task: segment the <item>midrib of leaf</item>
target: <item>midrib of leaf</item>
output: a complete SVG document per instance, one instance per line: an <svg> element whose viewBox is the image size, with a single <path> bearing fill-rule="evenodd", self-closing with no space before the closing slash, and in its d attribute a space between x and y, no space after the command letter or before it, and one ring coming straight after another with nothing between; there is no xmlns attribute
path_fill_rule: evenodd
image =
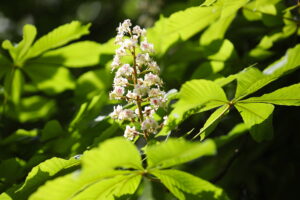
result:
<svg viewBox="0 0 300 200"><path fill-rule="evenodd" d="M223 117L224 113L225 113L232 107L228 104L224 105L227 107L217 116L218 117L214 119L206 128L202 130L191 139L193 140L204 132L210 127L212 126L210 125L213 125L215 121L216 121L222 117Z"/></svg>
<svg viewBox="0 0 300 200"><path fill-rule="evenodd" d="M268 103L270 101L280 101L278 102L283 101L290 101L299 100L300 102L300 98L296 98L294 99L290 98L288 99L272 99L256 100L250 101L247 99L240 101L238 102L243 103Z"/></svg>

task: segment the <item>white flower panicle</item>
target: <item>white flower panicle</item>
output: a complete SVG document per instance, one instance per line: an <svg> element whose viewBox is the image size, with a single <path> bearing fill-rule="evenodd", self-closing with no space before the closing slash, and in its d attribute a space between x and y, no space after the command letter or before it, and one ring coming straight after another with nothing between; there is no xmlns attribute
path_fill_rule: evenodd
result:
<svg viewBox="0 0 300 200"><path fill-rule="evenodd" d="M111 99L122 100L135 104L137 108L135 110L125 109L119 105L115 107L113 112L109 115L114 119L117 120L133 122L138 122L139 125L133 126L127 125L123 136L132 141L137 135L142 135L147 139L152 134L156 134L159 128L163 127L164 121L160 125L154 118L154 113L161 107L165 107L167 101L165 92L160 89L163 83L159 76L160 69L156 62L150 56L154 51L154 45L148 42L146 35L146 30L136 26L132 27L131 21L128 19L119 25L115 42L119 47L116 51L111 65L112 67L112 71L115 71L115 77L113 83L113 90L109 95ZM132 56L132 63L123 63L121 58Z"/></svg>

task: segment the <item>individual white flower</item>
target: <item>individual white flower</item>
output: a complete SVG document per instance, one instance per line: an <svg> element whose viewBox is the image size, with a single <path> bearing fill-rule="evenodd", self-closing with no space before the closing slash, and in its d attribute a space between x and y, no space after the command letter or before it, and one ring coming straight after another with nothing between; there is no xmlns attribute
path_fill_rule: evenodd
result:
<svg viewBox="0 0 300 200"><path fill-rule="evenodd" d="M138 94L129 90L126 95L126 97L130 98L129 99L129 101L136 100L138 95Z"/></svg>
<svg viewBox="0 0 300 200"><path fill-rule="evenodd" d="M127 55L126 50L122 45L121 47L116 50L116 55L120 57L122 56L126 56Z"/></svg>
<svg viewBox="0 0 300 200"><path fill-rule="evenodd" d="M123 107L119 105L116 107L114 105L114 110L109 116L114 119L118 119L120 114L123 110Z"/></svg>
<svg viewBox="0 0 300 200"><path fill-rule="evenodd" d="M140 96L143 96L147 94L149 90L149 87L148 87L144 85L138 85L140 84L136 85L133 91L135 93Z"/></svg>
<svg viewBox="0 0 300 200"><path fill-rule="evenodd" d="M129 109L124 109L119 115L118 119L121 120L130 120L135 118L135 114L134 111L133 111Z"/></svg>
<svg viewBox="0 0 300 200"><path fill-rule="evenodd" d="M154 106L156 108L161 107L165 107L166 105L166 99L165 99L161 97L157 98L151 98L150 100L150 104Z"/></svg>
<svg viewBox="0 0 300 200"><path fill-rule="evenodd" d="M123 43L122 42L122 47L126 49L133 50L133 48L137 46L137 40L132 38L128 39L125 39Z"/></svg>
<svg viewBox="0 0 300 200"><path fill-rule="evenodd" d="M115 77L114 80L114 86L119 86L123 87L127 86L128 82L129 81L125 78L119 77Z"/></svg>
<svg viewBox="0 0 300 200"><path fill-rule="evenodd" d="M114 90L110 93L110 98L113 99L121 99L121 96L122 98L125 91L124 87L116 86L115 88L114 86Z"/></svg>
<svg viewBox="0 0 300 200"><path fill-rule="evenodd" d="M138 26L133 27L132 33L137 35L140 36L145 36L146 34L146 29L141 29L140 26L136 25Z"/></svg>
<svg viewBox="0 0 300 200"><path fill-rule="evenodd" d="M126 128L125 132L124 133L124 137L130 140L133 140L135 136L139 135L138 134L138 133L135 128L136 127L131 127L127 125Z"/></svg>
<svg viewBox="0 0 300 200"><path fill-rule="evenodd" d="M154 115L155 111L151 106L146 106L143 111L143 114L148 117L148 116L152 117Z"/></svg>
<svg viewBox="0 0 300 200"><path fill-rule="evenodd" d="M146 54L138 54L136 57L136 64L140 66L146 65L151 61L150 57L148 53L144 53Z"/></svg>
<svg viewBox="0 0 300 200"><path fill-rule="evenodd" d="M119 34L116 36L115 43L116 44L121 45L123 41L123 34Z"/></svg>
<svg viewBox="0 0 300 200"><path fill-rule="evenodd" d="M161 89L155 88L151 88L149 92L148 91L148 96L151 97L161 97L165 95L165 92L160 90Z"/></svg>
<svg viewBox="0 0 300 200"><path fill-rule="evenodd" d="M116 75L117 77L124 76L131 76L134 71L134 70L129 64L125 64L117 70Z"/></svg>
<svg viewBox="0 0 300 200"><path fill-rule="evenodd" d="M150 43L148 43L148 42L145 38L145 40L141 42L140 47L142 51L146 52L150 52L150 53L154 52L154 45Z"/></svg>
<svg viewBox="0 0 300 200"><path fill-rule="evenodd" d="M121 65L120 58L118 55L115 55L112 62L111 67L112 65L112 70L113 70Z"/></svg>
<svg viewBox="0 0 300 200"><path fill-rule="evenodd" d="M132 25L130 20L129 19L125 19L127 20L124 20L124 22L119 24L119 27L117 28L118 34L122 35L126 33L130 32L130 26Z"/></svg>
<svg viewBox="0 0 300 200"><path fill-rule="evenodd" d="M160 68L159 67L155 61L152 61L148 63L148 69L147 67L148 70L153 72L154 74L158 74L160 72Z"/></svg>
<svg viewBox="0 0 300 200"><path fill-rule="evenodd" d="M152 118L147 118L142 122L141 129L145 131L146 131L146 130L155 134L156 132L157 127L158 129L158 123Z"/></svg>
<svg viewBox="0 0 300 200"><path fill-rule="evenodd" d="M151 85L159 84L160 86L161 82L161 81L158 75L154 74L150 72L151 73L146 74L144 78L144 84L148 86L153 86Z"/></svg>

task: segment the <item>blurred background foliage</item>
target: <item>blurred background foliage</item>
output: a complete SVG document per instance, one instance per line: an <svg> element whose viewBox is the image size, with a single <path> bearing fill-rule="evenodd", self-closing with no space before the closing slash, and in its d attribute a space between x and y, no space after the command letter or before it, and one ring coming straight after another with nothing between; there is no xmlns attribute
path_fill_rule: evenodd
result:
<svg viewBox="0 0 300 200"><path fill-rule="evenodd" d="M74 20L80 21L84 24L92 23L89 34L82 37L77 41L91 40L103 44L101 58L89 66L69 68L71 76L66 90L51 92L38 88L28 80L35 77L25 76L21 107L16 108L7 103L8 111L4 114L2 109L0 125L0 192L11 191L25 180L27 174L34 166L51 157L69 158L98 145L102 140L122 134L122 129L105 116L112 111L114 102L108 100L108 92L111 88L110 60L112 59L113 49L109 40L115 36L118 23L129 17L133 22L147 28L152 27L161 16L168 17L173 13L194 6L199 6L205 0L53 0L16 0L12 1L0 1L0 41L9 40L18 43L22 38L22 29L25 24L33 24L38 28L37 39L57 27ZM223 36L211 43L206 43L211 33L203 31L183 42L179 41L165 52L156 56L161 68L166 91L175 88L179 90L183 83L192 79L206 79L210 80L236 73L251 65L262 70L285 54L286 50L299 43L299 27L300 21L299 2L295 0L271 0L267 6L255 12L252 3L247 4L225 25ZM300 107L283 107L277 106L273 116L274 138L257 144L248 134L243 134L231 142L219 148L217 156L201 159L183 166L181 168L223 187L232 199L247 200L268 199L272 200L297 199L300 174L300 125ZM176 128L173 135L180 136L194 128L198 132L211 112L192 115ZM225 117L212 134L212 138L225 135L237 124L241 122L237 112ZM269 85L254 95L258 95L299 82L300 74L298 70ZM149 195L144 194L145 199L165 199L171 198L168 192L154 184L154 189L159 192ZM229 99L234 96L235 84L226 85L225 90ZM2 77L0 89L1 102L5 102L4 91L5 85ZM1 48L1 54L9 57L8 52ZM242 128L239 132L248 132Z"/></svg>

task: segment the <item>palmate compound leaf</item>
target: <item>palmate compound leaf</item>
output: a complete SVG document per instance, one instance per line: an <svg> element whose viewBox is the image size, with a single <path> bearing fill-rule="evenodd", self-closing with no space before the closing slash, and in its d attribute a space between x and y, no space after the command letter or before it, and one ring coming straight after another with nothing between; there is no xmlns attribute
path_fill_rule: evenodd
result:
<svg viewBox="0 0 300 200"><path fill-rule="evenodd" d="M281 88L273 92L265 94L260 97L255 97L249 98L241 101L239 102L252 103L269 103L278 105L295 106L300 106L300 83Z"/></svg>
<svg viewBox="0 0 300 200"><path fill-rule="evenodd" d="M242 117L244 122L248 128L252 137L258 142L271 139L273 135L272 118L272 113L274 109L274 106L270 104L260 103L249 103L239 102L235 104L235 107L239 112Z"/></svg>
<svg viewBox="0 0 300 200"><path fill-rule="evenodd" d="M203 200L230 200L223 191L223 190L205 180L194 176L185 172L173 169L168 170L160 170L152 171L151 173L161 180L162 183L169 189L172 194L180 200L188 199L185 193L189 193L198 197L194 199Z"/></svg>
<svg viewBox="0 0 300 200"><path fill-rule="evenodd" d="M27 59L32 58L38 56L48 50L64 45L73 40L80 38L81 36L89 33L89 28L91 24L83 25L81 23L77 21L73 21L73 22L63 25L57 28L50 32L46 35L37 40L29 51L27 56L26 57Z"/></svg>
<svg viewBox="0 0 300 200"><path fill-rule="evenodd" d="M93 196L93 199L112 199L113 196L120 196L124 194L132 194L136 189L140 180L140 175L139 170L143 170L140 154L133 144L123 138L117 137L104 142L97 148L87 151L82 157L82 170L47 182L44 186L40 187L29 199L34 200L42 199L47 200L84 199ZM106 196L102 196L104 193Z"/></svg>
<svg viewBox="0 0 300 200"><path fill-rule="evenodd" d="M203 143L197 142L189 142L182 139L174 139L170 138L169 140L163 143L158 144L154 145L146 146L144 150L147 156L147 161L148 165L147 169L158 168L166 168L181 164L195 159L202 156L215 154L216 150L215 144L211 140L207 140Z"/></svg>
<svg viewBox="0 0 300 200"><path fill-rule="evenodd" d="M16 191L14 195L16 195L15 198L20 198L27 199L30 194L36 190L39 186L43 184L48 180L59 172L65 169L78 165L80 162L78 159L72 158L68 160L63 159L54 157L41 163L32 169L27 176L25 181L23 185Z"/></svg>
<svg viewBox="0 0 300 200"><path fill-rule="evenodd" d="M187 117L192 114L204 111L221 106L227 102L226 96L222 88L217 84L212 81L206 80L193 80L185 83L182 87L179 93L179 100L174 106L174 110L170 113L169 118L167 124L158 135L165 135Z"/></svg>

